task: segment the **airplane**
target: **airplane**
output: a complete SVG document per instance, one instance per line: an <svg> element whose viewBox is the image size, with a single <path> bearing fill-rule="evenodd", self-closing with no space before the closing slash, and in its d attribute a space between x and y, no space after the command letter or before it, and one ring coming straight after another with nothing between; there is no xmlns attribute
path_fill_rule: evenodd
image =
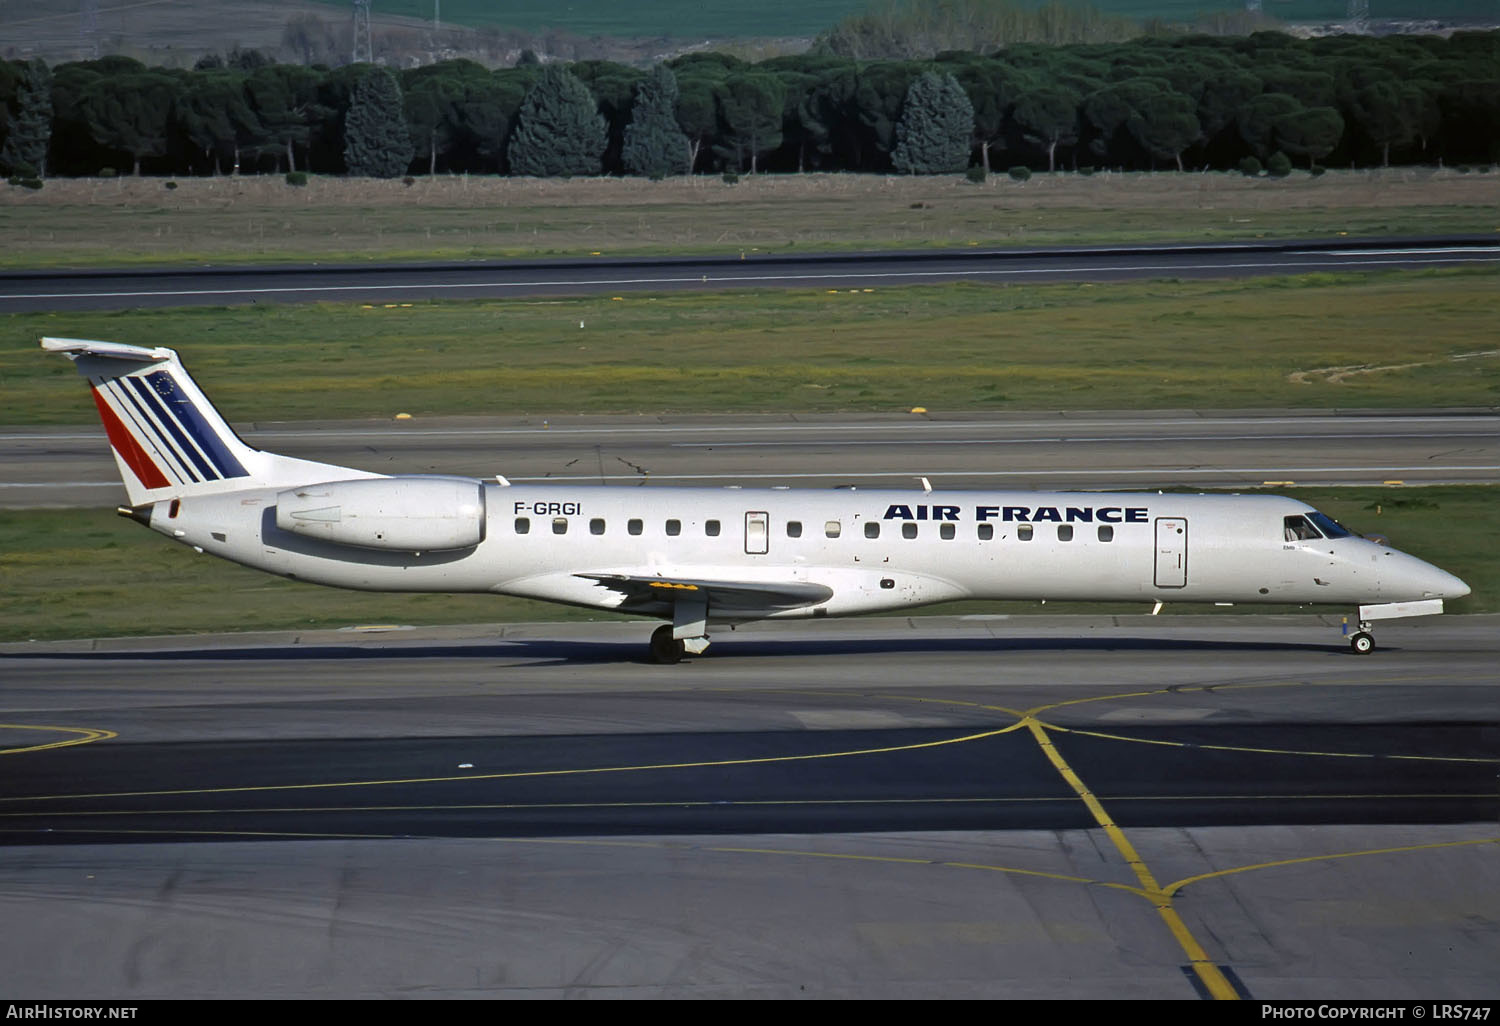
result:
<svg viewBox="0 0 1500 1026"><path fill-rule="evenodd" d="M1374 650L1373 620L1436 614L1471 590L1459 577L1344 527L1305 503L1280 496L1113 492L935 491L924 478L921 489L893 490L527 485L457 476L385 475L260 451L243 442L199 389L173 349L64 338L42 338L42 349L68 356L88 381L130 501L117 512L195 549L293 580L369 591L494 593L664 619L650 638L650 657L667 665L707 650L711 629L764 619L820 618L879 612L959 599L1153 602L1314 604L1356 607L1359 627L1347 640L1357 655Z"/></svg>

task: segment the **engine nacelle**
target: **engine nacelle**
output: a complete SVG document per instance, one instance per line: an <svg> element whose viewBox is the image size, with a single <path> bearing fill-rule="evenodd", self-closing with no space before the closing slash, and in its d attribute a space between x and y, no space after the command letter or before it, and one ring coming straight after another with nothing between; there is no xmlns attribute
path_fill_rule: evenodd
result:
<svg viewBox="0 0 1500 1026"><path fill-rule="evenodd" d="M282 530L343 545L374 549L419 552L467 548L479 544L485 537L485 505L483 485L471 479L430 477L400 477L336 482L305 486L280 492L277 497L276 526Z"/></svg>

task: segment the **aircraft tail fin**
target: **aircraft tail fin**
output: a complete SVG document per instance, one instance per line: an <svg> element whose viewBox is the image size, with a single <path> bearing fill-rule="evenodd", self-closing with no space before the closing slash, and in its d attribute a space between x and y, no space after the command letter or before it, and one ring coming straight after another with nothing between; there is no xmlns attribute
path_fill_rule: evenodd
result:
<svg viewBox="0 0 1500 1026"><path fill-rule="evenodd" d="M380 476L263 452L243 443L199 388L173 350L78 339L42 338L41 348L70 357L88 382L133 507L163 499L220 493L259 486L290 486L317 481Z"/></svg>

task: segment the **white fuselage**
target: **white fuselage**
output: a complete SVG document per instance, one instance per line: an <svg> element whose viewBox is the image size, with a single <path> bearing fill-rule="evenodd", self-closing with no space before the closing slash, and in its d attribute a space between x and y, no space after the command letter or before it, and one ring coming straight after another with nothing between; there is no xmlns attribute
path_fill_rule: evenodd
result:
<svg viewBox="0 0 1500 1026"><path fill-rule="evenodd" d="M821 602L760 611L709 605L709 621L847 615L960 599L1332 604L1411 602L1467 594L1464 583L1428 563L1357 535L1289 540L1283 520L1312 510L1300 501L1270 496L1057 492L958 492L480 485L480 538L476 543L437 551L374 549L289 532L277 527L278 488L265 488L183 498L173 517L167 501L153 504L149 526L212 554L287 577L346 588L400 591L487 592L670 617L670 595L652 603L608 587L600 576L818 585L829 591Z"/></svg>

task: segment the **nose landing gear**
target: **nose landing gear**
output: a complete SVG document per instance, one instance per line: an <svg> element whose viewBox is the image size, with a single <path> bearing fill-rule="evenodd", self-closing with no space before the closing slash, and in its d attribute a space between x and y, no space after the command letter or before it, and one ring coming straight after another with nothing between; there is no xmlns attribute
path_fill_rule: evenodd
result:
<svg viewBox="0 0 1500 1026"><path fill-rule="evenodd" d="M1375 640L1371 631L1371 625L1369 621L1361 619L1358 624L1358 629L1353 633L1349 635L1347 618L1345 619L1343 629L1348 638L1351 651L1357 655L1365 655L1373 651L1375 647Z"/></svg>
<svg viewBox="0 0 1500 1026"><path fill-rule="evenodd" d="M1348 617L1344 617L1343 632L1348 638L1352 652L1361 655L1367 654L1374 650L1375 643L1371 629L1371 621L1382 619L1406 618L1441 614L1443 610L1443 599L1425 599L1399 602L1363 604L1357 608L1358 626L1355 632L1350 633Z"/></svg>

